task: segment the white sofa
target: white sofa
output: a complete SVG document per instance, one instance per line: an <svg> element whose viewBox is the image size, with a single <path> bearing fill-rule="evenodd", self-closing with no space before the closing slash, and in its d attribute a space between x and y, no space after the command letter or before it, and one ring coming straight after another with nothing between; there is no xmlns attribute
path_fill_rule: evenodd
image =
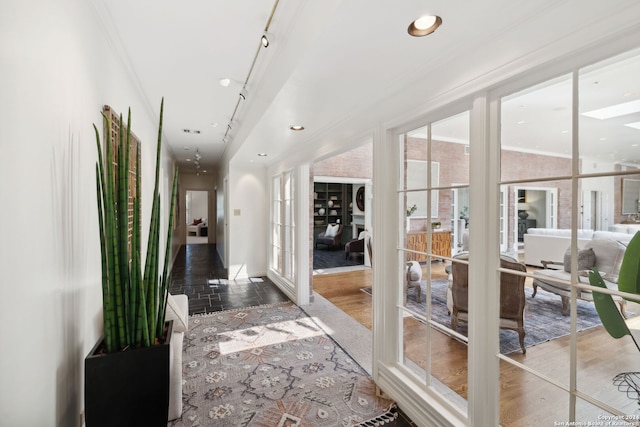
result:
<svg viewBox="0 0 640 427"><path fill-rule="evenodd" d="M207 222L206 218L196 218L193 223L187 225L187 235L189 235L193 232L195 236L201 236L201 230L203 227L207 227Z"/></svg>
<svg viewBox="0 0 640 427"><path fill-rule="evenodd" d="M170 344L170 351L171 355L170 364L170 379L169 402L168 419L173 420L179 418L182 413L182 360L184 335L188 328L188 297L185 295L169 295L167 305L165 320L174 320L173 332Z"/></svg>
<svg viewBox="0 0 640 427"><path fill-rule="evenodd" d="M640 231L640 224L613 224L615 225L611 226L611 231L616 232L629 234L634 235L638 231Z"/></svg>
<svg viewBox="0 0 640 427"><path fill-rule="evenodd" d="M530 228L524 236L524 263L527 265L543 267L542 261L562 261L566 250L570 245L570 230L566 229ZM607 239L617 241L626 245L640 228L634 229L637 226L629 227L619 227L613 226L612 229L621 231L606 231L578 230L578 248L584 248L585 244L593 239Z"/></svg>

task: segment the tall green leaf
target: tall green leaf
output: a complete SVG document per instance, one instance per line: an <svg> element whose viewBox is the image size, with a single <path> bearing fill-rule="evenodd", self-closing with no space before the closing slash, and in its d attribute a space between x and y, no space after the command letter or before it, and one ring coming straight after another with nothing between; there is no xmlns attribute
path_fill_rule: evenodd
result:
<svg viewBox="0 0 640 427"><path fill-rule="evenodd" d="M618 289L623 292L638 294L640 294L640 233L636 233L632 238L625 251L618 278Z"/></svg>
<svg viewBox="0 0 640 427"><path fill-rule="evenodd" d="M611 336L617 339L627 335L631 335L629 330L611 295L605 293L594 291L593 293L594 303L599 316L605 328ZM594 269L589 272L589 281L592 286L598 287L606 289L606 285L599 272Z"/></svg>
<svg viewBox="0 0 640 427"><path fill-rule="evenodd" d="M161 302L160 307L162 311L158 314L158 319L165 319L166 307L169 287L171 279L171 274L169 270L169 261L171 257L171 250L172 234L175 218L175 211L174 209L177 196L178 182L178 171L175 167L172 187L171 202L169 206L169 220L167 228L166 244L164 261L163 272L161 278L161 289L160 293L161 297ZM162 334L162 330L157 330L156 332L157 336ZM160 323L159 326L163 326Z"/></svg>

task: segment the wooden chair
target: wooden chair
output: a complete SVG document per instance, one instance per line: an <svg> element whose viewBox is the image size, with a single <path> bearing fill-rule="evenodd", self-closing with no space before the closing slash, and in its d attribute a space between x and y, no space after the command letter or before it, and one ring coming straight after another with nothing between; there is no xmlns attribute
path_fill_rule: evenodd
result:
<svg viewBox="0 0 640 427"><path fill-rule="evenodd" d="M526 277L507 273L501 273L500 278L500 328L514 330L519 334L519 340L523 354L526 353L524 342L525 333L524 324L525 294L524 287ZM468 264L455 262L452 265L452 297L451 328L455 330L459 321L468 322L468 289L469 285L468 270ZM510 256L502 255L500 263L502 268L518 271L526 272L526 266ZM467 260L468 254L465 254Z"/></svg>

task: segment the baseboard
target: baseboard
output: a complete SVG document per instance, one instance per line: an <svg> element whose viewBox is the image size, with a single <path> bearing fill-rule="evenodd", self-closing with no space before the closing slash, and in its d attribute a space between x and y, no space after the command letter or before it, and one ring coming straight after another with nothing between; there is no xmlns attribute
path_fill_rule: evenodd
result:
<svg viewBox="0 0 640 427"><path fill-rule="evenodd" d="M296 301L297 297L294 285L285 280L280 276L276 274L271 271L267 272L267 277L292 301Z"/></svg>
<svg viewBox="0 0 640 427"><path fill-rule="evenodd" d="M376 382L386 395L395 400L401 410L416 424L422 426L449 427L463 427L467 425L464 415L447 406L436 396L436 392L420 386L415 383L414 379L409 377L401 369L380 364L378 366Z"/></svg>

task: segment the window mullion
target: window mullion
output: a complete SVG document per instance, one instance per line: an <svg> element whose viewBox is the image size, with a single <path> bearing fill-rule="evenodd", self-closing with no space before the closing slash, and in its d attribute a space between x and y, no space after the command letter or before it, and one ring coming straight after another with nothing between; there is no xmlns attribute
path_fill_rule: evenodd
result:
<svg viewBox="0 0 640 427"><path fill-rule="evenodd" d="M489 425L499 425L499 360L496 355L499 347L498 325L499 299L499 242L497 237L499 233L499 168L500 150L497 120L499 120L497 101L491 103L491 116L488 100L483 93L474 98L471 114L469 211L473 212L474 222L483 226L470 227L469 246L469 277L473 277L476 286L469 286L469 378L468 415L472 425L482 426Z"/></svg>

